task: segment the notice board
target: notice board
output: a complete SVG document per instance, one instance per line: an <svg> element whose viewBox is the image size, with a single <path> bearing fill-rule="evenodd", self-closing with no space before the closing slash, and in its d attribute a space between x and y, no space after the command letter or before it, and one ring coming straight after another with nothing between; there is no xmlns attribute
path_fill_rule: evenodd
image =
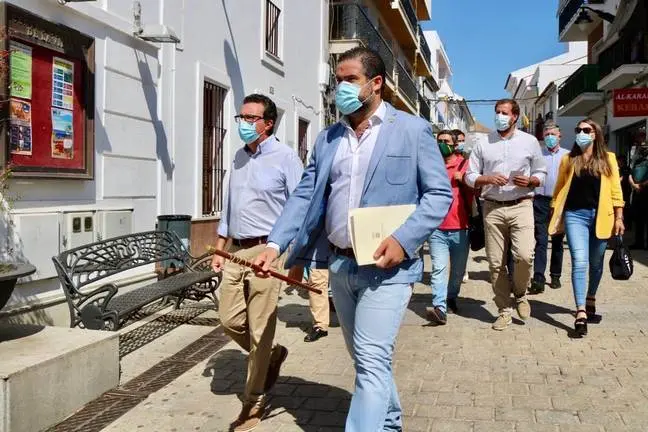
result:
<svg viewBox="0 0 648 432"><path fill-rule="evenodd" d="M16 7L4 4L0 16L7 29L7 34L3 42L7 62L0 86L7 102L3 108L4 128L0 141L2 163L11 165L14 176L25 177L93 179L94 157L94 40L71 28L50 22Z"/></svg>

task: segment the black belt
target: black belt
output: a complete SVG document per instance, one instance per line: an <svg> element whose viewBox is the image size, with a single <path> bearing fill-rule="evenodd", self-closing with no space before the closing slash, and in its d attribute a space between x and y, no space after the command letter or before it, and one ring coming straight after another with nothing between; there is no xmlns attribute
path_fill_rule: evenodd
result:
<svg viewBox="0 0 648 432"><path fill-rule="evenodd" d="M260 237L249 238L243 239L232 239L232 244L238 247L248 248L267 243L267 236L262 236Z"/></svg>
<svg viewBox="0 0 648 432"><path fill-rule="evenodd" d="M550 200L554 197L542 195L537 195L533 197L535 198L533 199L541 199Z"/></svg>
<svg viewBox="0 0 648 432"><path fill-rule="evenodd" d="M330 250L331 250L333 254L350 258L355 260L355 256L354 252L352 248L340 248L336 246L331 243L329 243Z"/></svg>
<svg viewBox="0 0 648 432"><path fill-rule="evenodd" d="M529 196L525 196L514 200L503 201L499 201L486 198L483 199L488 202L493 203L504 206L509 206L516 205L524 201L532 199L534 197Z"/></svg>

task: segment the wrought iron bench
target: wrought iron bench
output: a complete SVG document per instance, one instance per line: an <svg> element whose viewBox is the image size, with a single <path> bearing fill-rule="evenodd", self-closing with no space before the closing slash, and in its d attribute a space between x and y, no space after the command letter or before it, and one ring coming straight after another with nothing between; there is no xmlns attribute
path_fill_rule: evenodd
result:
<svg viewBox="0 0 648 432"><path fill-rule="evenodd" d="M192 258L176 234L166 231L150 231L113 238L68 250L52 258L68 302L70 313L70 326L91 329L118 330L128 318L143 307L155 301L170 297L176 297L176 309L186 298L197 300L209 297L216 303L215 291L219 283L219 274L213 272L209 267L209 256L205 255L199 258ZM97 286L97 282L103 279L135 268L156 263L171 264L157 282L119 294L119 289L113 281Z"/></svg>

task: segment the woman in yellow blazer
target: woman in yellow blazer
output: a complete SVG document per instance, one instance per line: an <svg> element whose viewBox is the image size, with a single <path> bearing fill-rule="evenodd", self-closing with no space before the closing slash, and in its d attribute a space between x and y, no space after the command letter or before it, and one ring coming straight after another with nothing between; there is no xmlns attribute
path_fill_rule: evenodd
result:
<svg viewBox="0 0 648 432"><path fill-rule="evenodd" d="M553 212L548 232L552 235L565 230L572 261L572 283L576 306L575 333L581 337L586 335L588 318L593 322L595 315L595 296L603 273L604 257L608 239L613 235L622 235L625 229L623 221L623 200L618 166L614 153L607 152L601 127L589 118L580 122L576 128L576 137L575 144L569 154L564 156L561 162L552 201ZM589 269L589 283L586 289L586 273Z"/></svg>

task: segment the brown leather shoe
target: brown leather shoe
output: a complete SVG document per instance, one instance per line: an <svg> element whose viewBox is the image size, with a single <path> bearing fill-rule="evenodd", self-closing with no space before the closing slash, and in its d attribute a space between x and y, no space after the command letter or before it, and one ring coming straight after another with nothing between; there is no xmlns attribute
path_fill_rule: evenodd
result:
<svg viewBox="0 0 648 432"><path fill-rule="evenodd" d="M286 358L287 358L288 352L287 348L281 345L277 344L273 349L271 355L270 365L269 365L264 388L265 393L269 392L275 385L279 376L281 367Z"/></svg>
<svg viewBox="0 0 648 432"><path fill-rule="evenodd" d="M230 431L237 432L244 432L251 431L259 425L265 413L265 406L256 404L244 404L240 414L236 420L230 425Z"/></svg>

